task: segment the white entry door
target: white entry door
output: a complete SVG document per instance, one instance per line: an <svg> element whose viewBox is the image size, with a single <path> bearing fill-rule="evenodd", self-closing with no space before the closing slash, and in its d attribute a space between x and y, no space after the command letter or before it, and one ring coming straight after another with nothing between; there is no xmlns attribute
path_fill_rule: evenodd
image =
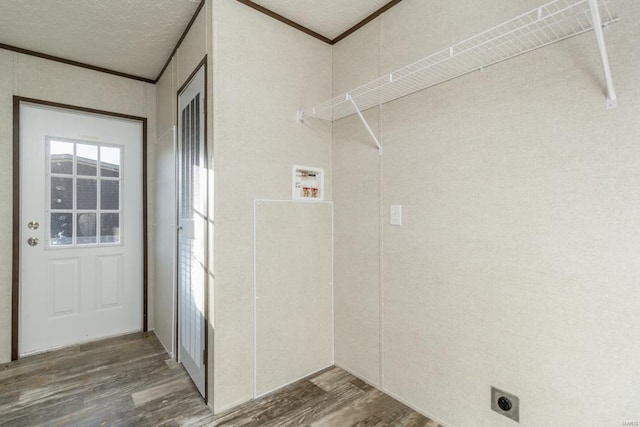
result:
<svg viewBox="0 0 640 427"><path fill-rule="evenodd" d="M142 133L142 122L27 103L20 106L20 281L19 354L24 355L78 343L141 330L143 319Z"/></svg>
<svg viewBox="0 0 640 427"><path fill-rule="evenodd" d="M205 396L205 301L207 208L207 173L205 143L205 110L204 106L205 82L204 68L201 68L179 96L178 134L179 138L178 227L179 232L178 239L178 358L190 375L201 394Z"/></svg>

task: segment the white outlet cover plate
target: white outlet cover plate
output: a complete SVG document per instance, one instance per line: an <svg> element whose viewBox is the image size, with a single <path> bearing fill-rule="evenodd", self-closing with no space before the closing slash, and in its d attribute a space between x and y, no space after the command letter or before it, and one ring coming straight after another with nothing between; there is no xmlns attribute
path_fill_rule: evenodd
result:
<svg viewBox="0 0 640 427"><path fill-rule="evenodd" d="M396 226L401 226L402 224L402 205L390 205L390 224Z"/></svg>

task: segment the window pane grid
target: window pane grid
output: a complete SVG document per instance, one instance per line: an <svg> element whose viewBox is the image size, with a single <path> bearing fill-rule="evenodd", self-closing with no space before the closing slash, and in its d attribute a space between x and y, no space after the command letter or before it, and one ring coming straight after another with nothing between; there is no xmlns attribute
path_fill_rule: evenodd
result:
<svg viewBox="0 0 640 427"><path fill-rule="evenodd" d="M123 151L121 147L107 146L84 142L65 141L50 139L48 143L48 182L49 208L48 223L49 247L62 248L121 244L122 185L121 180L121 170Z"/></svg>

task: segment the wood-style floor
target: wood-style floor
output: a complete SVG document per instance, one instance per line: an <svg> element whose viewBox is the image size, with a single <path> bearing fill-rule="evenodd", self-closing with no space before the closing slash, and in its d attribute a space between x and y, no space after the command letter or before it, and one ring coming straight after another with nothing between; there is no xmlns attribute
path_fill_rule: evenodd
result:
<svg viewBox="0 0 640 427"><path fill-rule="evenodd" d="M0 367L0 426L175 426L179 425L198 426L417 426L435 427L439 425L342 370L338 368L332 368L292 385L264 398L249 403L216 417L204 403L182 367L169 357L153 333L130 335L82 345L25 358Z"/></svg>

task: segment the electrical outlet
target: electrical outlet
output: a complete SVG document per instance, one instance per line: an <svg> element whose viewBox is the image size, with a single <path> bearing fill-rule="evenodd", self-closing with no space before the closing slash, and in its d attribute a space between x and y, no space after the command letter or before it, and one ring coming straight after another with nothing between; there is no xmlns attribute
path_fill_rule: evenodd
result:
<svg viewBox="0 0 640 427"><path fill-rule="evenodd" d="M500 414L517 422L519 422L519 398L512 394L498 389L492 386L491 389L491 409Z"/></svg>

